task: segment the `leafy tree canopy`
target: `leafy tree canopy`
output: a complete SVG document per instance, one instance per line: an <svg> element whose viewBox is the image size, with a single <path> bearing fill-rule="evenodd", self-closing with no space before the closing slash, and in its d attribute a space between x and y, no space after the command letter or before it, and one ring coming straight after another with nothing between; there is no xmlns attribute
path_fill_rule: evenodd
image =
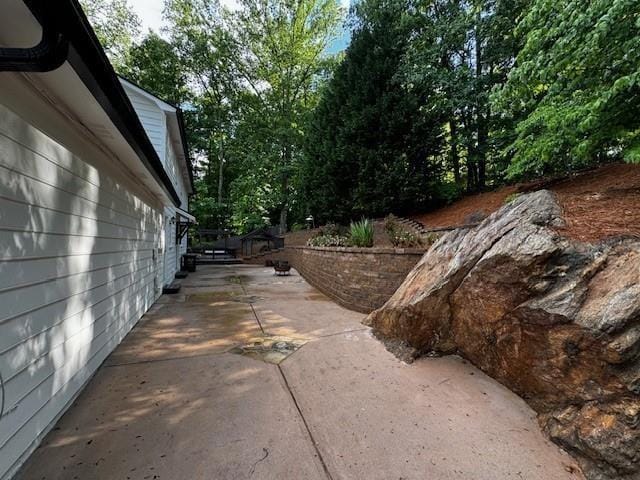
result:
<svg viewBox="0 0 640 480"><path fill-rule="evenodd" d="M515 32L526 40L507 83L495 96L495 104L513 124L515 138L508 148L514 159L508 169L510 177L548 173L578 168L599 161L621 157L634 162L640 162L640 23L640 4L634 0L573 0L560 2L537 0Z"/></svg>
<svg viewBox="0 0 640 480"><path fill-rule="evenodd" d="M126 0L81 0L82 7L111 62L117 70L127 63L129 51L140 31L140 18L135 14Z"/></svg>
<svg viewBox="0 0 640 480"><path fill-rule="evenodd" d="M130 48L127 63L120 68L120 73L125 77L133 81L168 102L179 106L189 98L189 91L187 87L187 79L182 62L174 46L169 42L163 39L156 32L150 31L144 39Z"/></svg>
<svg viewBox="0 0 640 480"><path fill-rule="evenodd" d="M139 22L125 0L85 1L85 9L118 72L165 99L184 107L189 141L195 161L198 192L191 204L203 226L244 231L266 224L286 226L313 214L317 221L347 221L358 218L434 208L467 192L476 192L514 178L567 171L620 158L640 163L640 2L630 0L359 0L350 11L351 42L344 54L328 56L327 47L339 28L344 15L337 0L241 0L232 12L213 0L165 0L166 37L151 32L139 38Z"/></svg>

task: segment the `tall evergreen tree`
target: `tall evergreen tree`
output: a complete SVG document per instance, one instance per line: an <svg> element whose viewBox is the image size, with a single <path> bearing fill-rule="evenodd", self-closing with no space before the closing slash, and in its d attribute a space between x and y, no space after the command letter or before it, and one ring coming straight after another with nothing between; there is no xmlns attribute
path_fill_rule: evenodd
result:
<svg viewBox="0 0 640 480"><path fill-rule="evenodd" d="M305 164L303 170L305 190L304 195L309 210L319 219L347 220L363 215L381 215L390 211L403 211L428 204L436 194L434 186L440 181L440 118L421 108L427 103L426 98L404 88L398 76L400 63L411 38L411 26L405 15L410 3L404 0L367 0L357 5L353 13L352 39L344 58L326 87L307 132Z"/></svg>

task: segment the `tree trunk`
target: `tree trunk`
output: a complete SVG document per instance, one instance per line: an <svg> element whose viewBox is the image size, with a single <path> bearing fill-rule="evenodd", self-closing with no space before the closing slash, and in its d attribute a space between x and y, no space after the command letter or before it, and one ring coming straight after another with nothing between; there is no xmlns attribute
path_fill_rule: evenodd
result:
<svg viewBox="0 0 640 480"><path fill-rule="evenodd" d="M482 190L486 185L486 155L488 136L488 123L487 116L479 114L478 119L477 133L478 137L477 154L478 174L477 189Z"/></svg>
<svg viewBox="0 0 640 480"><path fill-rule="evenodd" d="M282 205L280 213L280 219L279 226L280 234L285 234L287 230L288 204L288 168L291 163L291 152L289 146L287 145L283 148L282 155L283 164L282 185Z"/></svg>
<svg viewBox="0 0 640 480"><path fill-rule="evenodd" d="M280 234L285 234L287 230L288 205L284 204L282 208L280 214L280 224L279 226Z"/></svg>
<svg viewBox="0 0 640 480"><path fill-rule="evenodd" d="M477 185L477 166L474 160L475 156L475 152L470 148L468 152L467 167L467 192L472 193L476 191Z"/></svg>
<svg viewBox="0 0 640 480"><path fill-rule="evenodd" d="M219 153L218 157L219 161L218 182L218 205L222 204L223 198L223 186L224 164L224 148L221 142L219 149Z"/></svg>
<svg viewBox="0 0 640 480"><path fill-rule="evenodd" d="M460 166L460 162L457 143L457 129L455 121L451 120L450 119L449 123L451 139L450 152L450 156L451 164L453 169L454 177L456 185L459 185L461 181Z"/></svg>
<svg viewBox="0 0 640 480"><path fill-rule="evenodd" d="M485 187L486 165L486 154L488 135L488 117L484 114L485 107L482 100L482 87L480 81L483 75L482 64L483 60L482 51L482 39L480 31L481 17L481 9L478 7L476 16L475 35L475 51L476 63L475 67L476 87L476 129L477 141L476 150L477 176L475 185L477 190L481 190Z"/></svg>

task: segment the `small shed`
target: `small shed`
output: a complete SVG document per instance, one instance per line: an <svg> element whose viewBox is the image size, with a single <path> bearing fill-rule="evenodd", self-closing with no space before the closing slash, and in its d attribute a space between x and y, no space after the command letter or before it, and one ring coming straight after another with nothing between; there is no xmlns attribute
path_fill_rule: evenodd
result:
<svg viewBox="0 0 640 480"><path fill-rule="evenodd" d="M278 235L278 227L262 227L264 228L257 229L241 237L240 236L241 246L241 253L243 257L251 256L261 252L284 247L284 238Z"/></svg>

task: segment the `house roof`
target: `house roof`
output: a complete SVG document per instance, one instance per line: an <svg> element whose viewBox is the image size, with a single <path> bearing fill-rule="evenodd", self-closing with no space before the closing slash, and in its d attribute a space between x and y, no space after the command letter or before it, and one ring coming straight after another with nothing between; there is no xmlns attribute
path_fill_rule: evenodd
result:
<svg viewBox="0 0 640 480"><path fill-rule="evenodd" d="M38 62L38 53L46 50L46 45L39 44L36 49L16 48L0 50L0 57L10 54L16 55L21 50L26 51L29 62L14 61L5 63L0 60L0 70L11 71L44 72L59 72L58 77L47 74L42 77L43 81L49 81L60 90L62 82L60 77L68 74L64 67L67 62L112 123L142 163L146 170L176 206L180 206L181 202L176 191L102 47L77 0L29 0L24 2L32 17L25 13L21 0L8 0L9 7L15 15L9 21L12 28L3 27L5 34L10 37L15 33L15 38L22 38L19 29L33 29L32 23L38 22L42 27L42 39L53 38L60 48L54 48L55 55L45 56L43 61ZM74 105L78 111L82 111L83 105Z"/></svg>

